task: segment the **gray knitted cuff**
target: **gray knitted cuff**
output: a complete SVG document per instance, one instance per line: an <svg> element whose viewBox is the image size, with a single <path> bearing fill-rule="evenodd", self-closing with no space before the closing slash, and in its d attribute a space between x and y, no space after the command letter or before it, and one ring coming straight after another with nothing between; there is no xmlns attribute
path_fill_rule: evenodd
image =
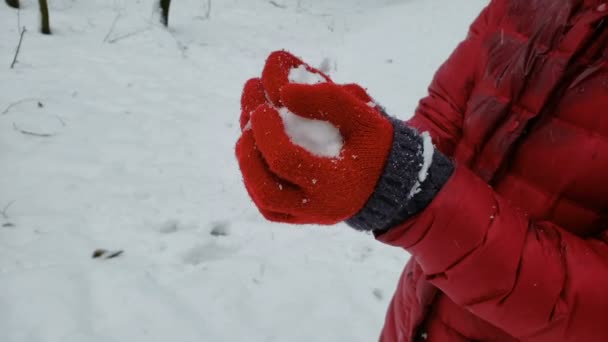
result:
<svg viewBox="0 0 608 342"><path fill-rule="evenodd" d="M390 118L394 128L394 137L392 147L384 170L373 193L363 209L350 219L346 220L347 224L358 230L369 231L384 231L404 221L426 208L448 179L454 169L452 162L438 150L434 149L431 164L424 180L420 185L418 178L424 162L424 144L422 136L416 131L397 119Z"/></svg>

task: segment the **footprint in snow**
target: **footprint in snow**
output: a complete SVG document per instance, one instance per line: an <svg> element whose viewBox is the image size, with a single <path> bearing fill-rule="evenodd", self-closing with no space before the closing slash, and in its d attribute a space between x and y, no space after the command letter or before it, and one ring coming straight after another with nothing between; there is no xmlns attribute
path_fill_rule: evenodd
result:
<svg viewBox="0 0 608 342"><path fill-rule="evenodd" d="M384 294L382 290L378 288L374 288L372 292L373 295L377 300L382 301L384 298Z"/></svg>
<svg viewBox="0 0 608 342"><path fill-rule="evenodd" d="M364 262L371 257L374 251L372 247L368 246L356 246L351 252L350 250L351 258L354 260L360 262Z"/></svg>
<svg viewBox="0 0 608 342"><path fill-rule="evenodd" d="M227 247L218 245L210 242L205 244L196 246L190 249L184 253L182 259L184 263L192 265L198 265L205 262L224 259L236 253L237 248L233 247Z"/></svg>
<svg viewBox="0 0 608 342"><path fill-rule="evenodd" d="M159 232L165 234L169 234L174 233L178 231L180 227L180 223L178 220L172 219L166 221L159 226L158 229Z"/></svg>
<svg viewBox="0 0 608 342"><path fill-rule="evenodd" d="M164 234L168 234L177 233L178 231L182 231L192 229L196 229L196 224L186 224L176 219L171 219L164 222L158 226L158 232ZM216 237L221 237L230 235L230 221L217 221L209 223L209 234Z"/></svg>
<svg viewBox="0 0 608 342"><path fill-rule="evenodd" d="M222 236L226 236L230 235L230 222L226 221L219 221L211 223L211 226L210 235L218 237Z"/></svg>
<svg viewBox="0 0 608 342"><path fill-rule="evenodd" d="M157 226L158 233L167 234L177 233L179 231L194 230L198 227L196 223L185 223L177 219L170 219Z"/></svg>

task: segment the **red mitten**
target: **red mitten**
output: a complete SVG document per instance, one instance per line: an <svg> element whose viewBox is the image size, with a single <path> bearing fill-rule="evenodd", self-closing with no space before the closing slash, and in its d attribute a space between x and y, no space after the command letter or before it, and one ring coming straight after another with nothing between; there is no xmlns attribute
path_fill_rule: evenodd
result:
<svg viewBox="0 0 608 342"><path fill-rule="evenodd" d="M296 223L333 224L352 217L362 208L373 192L390 150L393 137L393 126L376 108L367 104L372 100L361 87L354 85L343 86L332 83L329 78L286 52L277 52L269 57L261 79L253 79L247 82L243 93L241 123L243 134L237 145L236 152L248 192L264 216L271 220ZM314 137L320 130L330 134L329 146L321 146L307 143L307 138ZM302 126L313 125L313 130L300 131ZM293 83L302 80L309 83L322 82L314 85Z"/></svg>
<svg viewBox="0 0 608 342"><path fill-rule="evenodd" d="M325 75L287 52L280 51L270 54L260 79L251 79L246 84L241 101L242 107L241 120L242 135L236 146L236 153L247 190L263 215L270 220L295 223L333 224L344 220L355 229L383 231L424 209L451 175L453 168L451 161L434 149L430 137L421 135L400 121L386 116L361 87L355 84L337 85Z"/></svg>

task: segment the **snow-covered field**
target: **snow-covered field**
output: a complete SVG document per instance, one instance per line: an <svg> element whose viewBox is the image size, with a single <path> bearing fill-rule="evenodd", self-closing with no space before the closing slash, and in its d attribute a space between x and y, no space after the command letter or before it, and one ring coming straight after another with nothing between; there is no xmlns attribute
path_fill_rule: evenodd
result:
<svg viewBox="0 0 608 342"><path fill-rule="evenodd" d="M209 18L206 0L179 0L172 5L169 32L158 24L152 0L49 0L53 36L43 36L37 32L37 0L22 0L20 15L0 2L0 249L0 342L312 341L375 341L383 322L385 311L407 256L405 252L377 243L371 236L352 231L346 227L298 227L264 222L245 193L232 149L238 136L239 97L243 82L259 74L269 51L286 48L315 65L324 64L338 82L361 82L392 114L407 118L424 92L435 70L466 32L466 27L488 0L411 0L213 0ZM15 69L9 69L18 40L18 25L28 27ZM90 258L97 248L125 252L113 259Z"/></svg>

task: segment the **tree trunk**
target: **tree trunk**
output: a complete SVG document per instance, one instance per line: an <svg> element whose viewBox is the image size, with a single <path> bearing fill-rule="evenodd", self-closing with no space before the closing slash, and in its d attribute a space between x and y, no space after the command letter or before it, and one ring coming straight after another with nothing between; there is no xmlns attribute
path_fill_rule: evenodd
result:
<svg viewBox="0 0 608 342"><path fill-rule="evenodd" d="M167 27L168 25L169 11L171 0L160 0L161 16L161 21L163 24L163 25Z"/></svg>
<svg viewBox="0 0 608 342"><path fill-rule="evenodd" d="M5 0L8 6L18 9L20 8L19 0Z"/></svg>
<svg viewBox="0 0 608 342"><path fill-rule="evenodd" d="M39 0L39 3L41 15L41 32L44 34L51 34L50 26L49 21L49 12L48 7L47 0Z"/></svg>

